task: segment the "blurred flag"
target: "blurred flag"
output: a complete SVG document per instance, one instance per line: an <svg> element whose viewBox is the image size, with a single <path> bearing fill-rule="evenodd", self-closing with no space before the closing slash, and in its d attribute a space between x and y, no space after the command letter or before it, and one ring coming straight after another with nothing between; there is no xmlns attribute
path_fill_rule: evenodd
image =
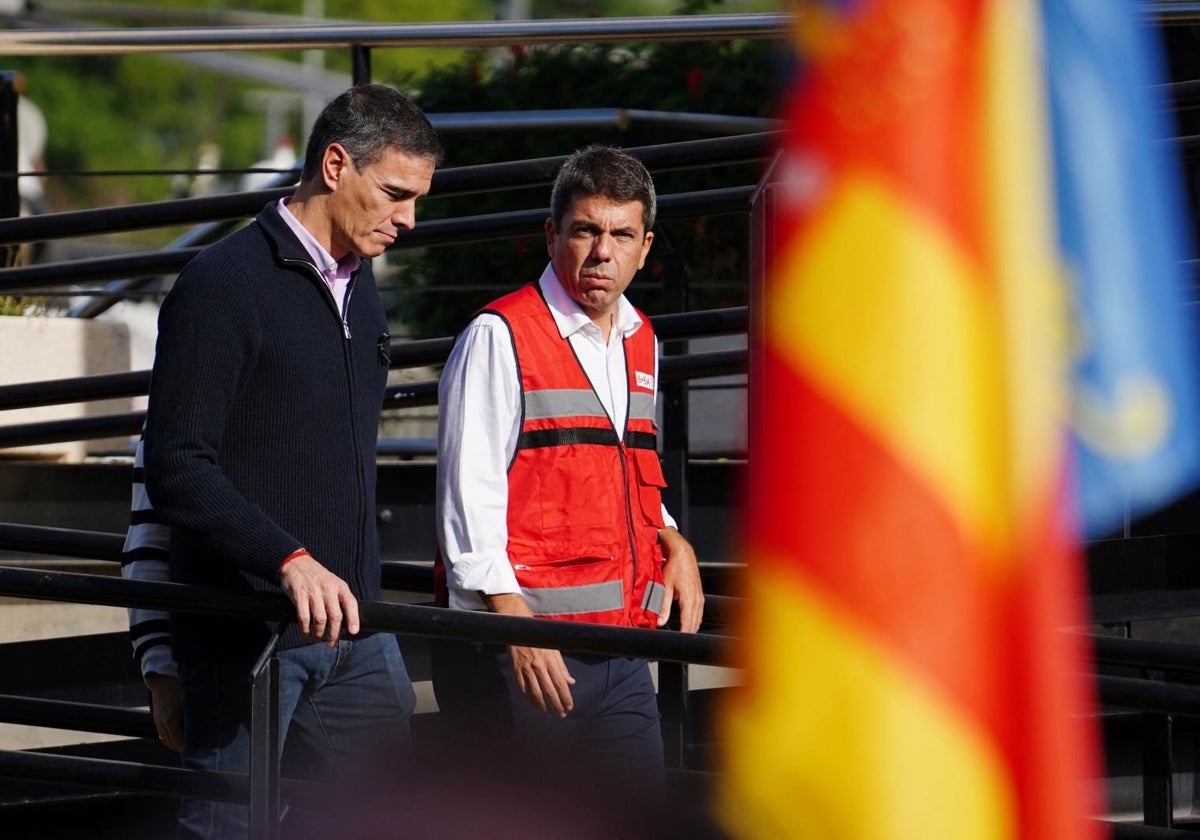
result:
<svg viewBox="0 0 1200 840"><path fill-rule="evenodd" d="M1098 836L1092 785L1100 766L1085 645L1059 629L1084 623L1077 490L1072 470L1072 367L1079 350L1108 354L1110 321L1147 358L1168 347L1175 367L1165 376L1148 362L1119 363L1086 374L1096 400L1082 412L1119 451L1125 429L1138 431L1142 456L1173 437L1186 398L1169 395L1184 371L1171 269L1177 220L1150 206L1170 190L1158 179L1128 192L1131 174L1109 183L1090 173L1059 173L1077 197L1064 216L1065 257L1058 243L1042 15L1034 0L844 0L799 5L795 47L805 66L786 108L792 130L780 163L759 368L753 371L757 410L742 547L748 566L739 658L748 680L723 713L725 774L720 806L724 823L736 837L887 838L1011 838L1065 840ZM1059 147L1078 164L1091 163L1093 131L1148 131L1150 105L1127 119L1125 101L1148 95L1140 25L1125 0L1078 0L1093 18L1086 44L1073 44L1073 3L1047 0L1052 49L1072 52L1060 99L1073 98L1078 79L1098 117L1077 101L1057 110L1055 126L1071 123L1075 143ZM1190 454L1167 480L1127 480L1116 496L1135 486L1184 487L1196 470ZM1158 227L1147 239L1108 212L1092 212L1100 199ZM1140 296L1159 321L1130 327L1141 306L1105 307L1108 294ZM1153 138L1118 142L1116 154L1154 155ZM1091 412L1115 401L1130 421L1096 420ZM1081 291L1114 276L1137 293ZM1127 407L1124 401L1152 392L1156 407ZM1124 259L1093 276L1089 265ZM1097 237L1111 256L1091 256Z"/></svg>
<svg viewBox="0 0 1200 840"><path fill-rule="evenodd" d="M1181 305L1187 234L1182 172L1161 146L1173 133L1167 125L1167 103L1155 100L1155 87L1164 77L1157 52L1147 43L1154 35L1125 0L1044 0L1046 59L1052 116L1059 238L1077 320L1072 351L1076 354L1073 410L1082 519L1088 536L1097 537L1112 532L1127 514L1132 519L1196 484L1200 445L1196 347Z"/></svg>

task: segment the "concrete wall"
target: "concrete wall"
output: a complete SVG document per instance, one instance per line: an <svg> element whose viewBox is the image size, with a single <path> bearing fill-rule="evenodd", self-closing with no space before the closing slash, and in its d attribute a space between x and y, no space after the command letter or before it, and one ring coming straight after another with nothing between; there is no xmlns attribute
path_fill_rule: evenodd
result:
<svg viewBox="0 0 1200 840"><path fill-rule="evenodd" d="M128 371L130 367L130 344L128 326L117 322L48 317L0 316L0 386ZM12 425L133 411L130 398L101 401L5 411L0 424ZM91 454L126 450L128 446L128 438L38 445L0 450L0 458L31 458L78 461Z"/></svg>

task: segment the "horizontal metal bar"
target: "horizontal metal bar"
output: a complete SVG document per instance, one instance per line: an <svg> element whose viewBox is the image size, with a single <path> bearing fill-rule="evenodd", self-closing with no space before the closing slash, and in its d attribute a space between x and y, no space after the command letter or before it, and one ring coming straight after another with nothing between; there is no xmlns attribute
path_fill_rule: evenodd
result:
<svg viewBox="0 0 1200 840"><path fill-rule="evenodd" d="M175 274L202 250L202 245L184 248L99 257L83 258L75 260L21 266L0 270L0 294L17 294L31 291L112 280ZM24 217L40 220L46 216Z"/></svg>
<svg viewBox="0 0 1200 840"><path fill-rule="evenodd" d="M216 801L247 802L249 792L248 775L186 769L133 762L51 754L28 751L0 750L0 777L106 790L132 791L146 794L170 796L185 796ZM281 789L289 799L297 801L322 801L328 794L327 787L307 780L282 779Z"/></svg>
<svg viewBox="0 0 1200 840"><path fill-rule="evenodd" d="M402 604L359 602L362 629L464 640L481 640L502 644L517 644L585 652L704 664L728 663L729 638L707 634L689 634L605 626ZM293 607L284 595L122 579L107 576L0 567L0 594L41 600L191 612L270 621L290 621L293 617Z"/></svg>
<svg viewBox="0 0 1200 840"><path fill-rule="evenodd" d="M1094 657L1098 663L1129 665L1176 671L1200 671L1200 645L1194 645L1096 635L1091 635Z"/></svg>
<svg viewBox="0 0 1200 840"><path fill-rule="evenodd" d="M0 750L0 778L40 781L72 786L129 791L168 796L184 795L218 801L245 802L248 795L248 784L245 776L150 765L138 763L22 751Z"/></svg>
<svg viewBox="0 0 1200 840"><path fill-rule="evenodd" d="M144 395L148 393L151 371L136 371L24 383L0 386L0 410L6 410ZM650 317L659 339L694 338L741 333L746 331L748 323L747 307L730 307L724 309L664 314ZM394 339L390 344L391 369L439 364L445 361L453 345L453 336L418 340ZM428 383L405 383L389 387L387 398L388 403L404 399L409 392L414 399L428 397ZM0 437L9 429L18 427L0 427ZM119 428L125 428L125 420L118 422ZM44 422L30 426L43 427ZM38 439L37 443L53 442ZM436 384L433 395L436 402ZM407 403L415 407L418 403Z"/></svg>
<svg viewBox="0 0 1200 840"><path fill-rule="evenodd" d="M1200 3L1192 2L1180 2L1180 0L1144 0L1136 4L1137 9L1143 16L1160 25L1186 25L1200 22Z"/></svg>
<svg viewBox="0 0 1200 840"><path fill-rule="evenodd" d="M0 244L41 241L162 227L168 225L189 224L249 217L257 213L269 202L295 192L292 187L233 193L197 198L184 198L114 207L58 212L0 220Z"/></svg>
<svg viewBox="0 0 1200 840"><path fill-rule="evenodd" d="M11 523L0 523L0 550L44 554L110 561L120 561L125 535L110 533Z"/></svg>
<svg viewBox="0 0 1200 840"><path fill-rule="evenodd" d="M136 435L140 433L146 411L134 412L0 426L0 449L36 445ZM747 370L748 350L740 349L664 357L660 363L660 379L662 383L743 373ZM382 407L388 410L436 406L438 399L438 382L434 380L394 384L386 388Z"/></svg>
<svg viewBox="0 0 1200 840"><path fill-rule="evenodd" d="M132 412L55 420L0 426L0 449L63 442L131 436L139 434L145 418L145 411Z"/></svg>
<svg viewBox="0 0 1200 840"><path fill-rule="evenodd" d="M710 351L685 355L665 356L660 361L660 384L698 378L727 375L747 372L748 351L743 348L734 350Z"/></svg>
<svg viewBox="0 0 1200 840"><path fill-rule="evenodd" d="M119 534L0 522L0 550L74 557L114 562L120 562L125 535ZM429 594L433 592L433 570L430 564L386 560L381 563L383 588L398 591ZM734 617L739 601L737 597L706 594L705 612L706 622L729 623Z"/></svg>
<svg viewBox="0 0 1200 840"><path fill-rule="evenodd" d="M201 250L197 246L160 252L144 252L121 256L83 259L69 262L23 266L0 270L0 293L10 293L37 287L54 287L138 275L141 271L156 275L177 273ZM543 224L549 213L548 207L528 210L422 221L413 230L401 231L391 248L395 250L542 234ZM702 215L747 212L754 187L742 186L660 196L658 203L659 219L687 218ZM76 215L72 212L19 218L13 222L39 223L54 216ZM54 225L46 229L62 236L73 235L72 229L60 227L64 220L54 220ZM134 227L146 226L140 211ZM7 223L0 220L0 231L4 230ZM0 232L0 244L6 238ZM253 212L263 209L259 204ZM141 209L151 205L136 205ZM23 237L12 241L26 241Z"/></svg>
<svg viewBox="0 0 1200 840"><path fill-rule="evenodd" d="M156 737L156 729L150 712L133 709L84 703L7 695L0 695L0 721L9 724L25 725L130 737Z"/></svg>
<svg viewBox="0 0 1200 840"><path fill-rule="evenodd" d="M512 111L495 111L427 114L431 123L440 134L474 131L501 132L545 129L568 130L611 128L627 130L633 123L720 134L740 134L778 130L782 127L778 120L760 117L622 108L579 108Z"/></svg>
<svg viewBox="0 0 1200 840"><path fill-rule="evenodd" d="M294 188L290 186L212 196L176 199L116 207L52 213L0 220L0 244L38 241L249 217L256 214L268 203L290 194ZM782 135L778 132L764 132L733 137L703 139L630 148L626 150L655 172L750 162L768 157ZM442 169L434 174L430 197L447 196L551 184L566 155ZM418 229L432 222L419 222ZM5 277L12 269L0 273Z"/></svg>
<svg viewBox="0 0 1200 840"><path fill-rule="evenodd" d="M478 47L586 42L707 40L720 39L772 39L787 36L791 23L790 15L744 14L571 19L480 21L418 24L347 24L222 27L158 27L115 29L84 28L0 31L0 54L9 56L32 55L85 55L237 50L340 49L352 47Z"/></svg>
<svg viewBox="0 0 1200 840"><path fill-rule="evenodd" d="M1196 836L1194 832L1177 829L1171 829L1132 823L1123 823L1105 820L1095 820L1102 826L1105 831L1110 831L1112 840L1185 840Z"/></svg>
<svg viewBox="0 0 1200 840"><path fill-rule="evenodd" d="M0 410L6 410L146 395L149 388L151 372L146 370L106 374L100 374L71 378L20 383L0 386Z"/></svg>
<svg viewBox="0 0 1200 840"><path fill-rule="evenodd" d="M678 171L717 165L729 165L755 162L769 157L782 141L783 131L746 134L732 137L701 139L626 148L627 152L640 160L652 172ZM445 196L550 185L567 155L441 169L435 173L430 196Z"/></svg>
<svg viewBox="0 0 1200 840"><path fill-rule="evenodd" d="M1168 714L1180 714L1190 716L1200 716L1200 686L1104 675L1096 677L1102 705L1115 706Z"/></svg>

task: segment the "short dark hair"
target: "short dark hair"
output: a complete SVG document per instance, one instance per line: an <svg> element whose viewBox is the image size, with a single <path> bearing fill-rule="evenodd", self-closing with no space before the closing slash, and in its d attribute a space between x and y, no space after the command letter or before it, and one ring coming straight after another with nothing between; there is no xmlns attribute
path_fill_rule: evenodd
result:
<svg viewBox="0 0 1200 840"><path fill-rule="evenodd" d="M656 194L651 176L641 161L625 152L610 146L593 145L575 152L562 165L556 177L551 195L551 217L557 227L571 206L581 196L601 196L617 202L641 201L643 208L644 230L648 232L653 227L656 215Z"/></svg>
<svg viewBox="0 0 1200 840"><path fill-rule="evenodd" d="M365 84L349 88L326 105L313 124L307 145L301 181L309 181L319 170L322 157L329 146L336 142L345 148L356 169L377 162L387 148L394 148L403 153L428 158L436 165L442 162L444 151L436 132L423 112L407 95L393 88L378 84Z"/></svg>

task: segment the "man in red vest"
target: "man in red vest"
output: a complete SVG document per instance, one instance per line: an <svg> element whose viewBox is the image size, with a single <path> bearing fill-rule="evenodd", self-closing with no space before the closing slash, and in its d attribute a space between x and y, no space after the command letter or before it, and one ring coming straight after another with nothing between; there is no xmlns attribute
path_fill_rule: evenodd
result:
<svg viewBox="0 0 1200 840"><path fill-rule="evenodd" d="M592 146L569 157L556 177L545 233L550 262L539 280L491 303L461 332L440 380L437 523L451 607L631 627L662 627L677 600L681 631L695 633L701 624L704 600L695 553L661 503L660 491L665 484L656 446L657 345L650 322L623 295L651 248L656 199L652 179L640 161L614 148ZM656 699L647 661L619 657L600 657L513 645L495 656L508 695L512 726L524 745L552 748L552 757L583 761L588 768L662 785L663 752ZM443 709L457 698L438 696Z"/></svg>

